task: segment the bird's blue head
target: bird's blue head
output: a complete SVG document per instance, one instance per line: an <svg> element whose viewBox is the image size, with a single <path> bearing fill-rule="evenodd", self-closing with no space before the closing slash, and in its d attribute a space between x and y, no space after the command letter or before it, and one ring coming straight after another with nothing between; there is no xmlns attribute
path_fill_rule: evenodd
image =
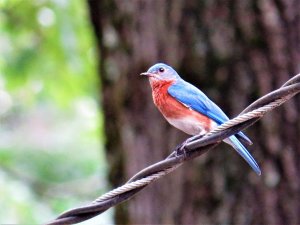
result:
<svg viewBox="0 0 300 225"><path fill-rule="evenodd" d="M179 76L175 70L172 67L167 65L163 63L157 63L149 68L147 72L141 73L140 75L148 76L151 79L159 81L175 80L179 78Z"/></svg>

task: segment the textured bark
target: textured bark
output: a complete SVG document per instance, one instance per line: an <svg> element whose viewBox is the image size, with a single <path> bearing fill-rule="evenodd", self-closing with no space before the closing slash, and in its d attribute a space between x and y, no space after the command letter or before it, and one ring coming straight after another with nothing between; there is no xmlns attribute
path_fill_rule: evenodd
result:
<svg viewBox="0 0 300 225"><path fill-rule="evenodd" d="M102 94L107 142L106 147L110 168L109 180L113 186L118 186L139 170L165 157L185 136L168 125L153 105L148 82L137 75L156 62L162 61L174 66L182 77L200 88L224 110L231 117L239 113L246 106L258 97L278 87L291 76L300 72L300 0L212 0L206 1L192 0L188 1L132 0L107 0L97 1L89 0L91 18L100 50L99 75L102 81ZM161 223L178 224L230 223L239 224L300 224L300 176L300 149L298 137L300 131L299 106L298 97L266 117L258 124L247 131L254 143L250 148L254 156L262 167L263 176L257 177L237 154L224 144L152 185L134 198L116 209L116 223L125 224L157 224Z"/></svg>

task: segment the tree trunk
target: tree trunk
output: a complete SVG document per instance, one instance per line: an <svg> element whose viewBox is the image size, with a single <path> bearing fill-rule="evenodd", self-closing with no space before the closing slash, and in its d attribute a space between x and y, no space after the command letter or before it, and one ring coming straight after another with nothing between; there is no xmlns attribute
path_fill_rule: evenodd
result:
<svg viewBox="0 0 300 225"><path fill-rule="evenodd" d="M300 71L300 0L212 0L206 1L192 0L188 1L132 0L89 0L89 5L92 24L94 28L100 53L99 72L102 83L102 103L105 121L106 147L109 165L109 179L113 187L121 185L136 172L149 165L166 157L174 147L186 138L184 134L167 124L152 103L150 86L147 81L138 75L154 63L162 61L172 65L184 79L199 87L231 117L236 115L255 99L280 86L290 77ZM147 188L129 201L117 207L115 217L117 224L211 224L219 223L248 224L300 224L300 175L300 150L298 136L300 132L299 109L299 97L267 116L259 123L246 131L255 144L249 148L261 167L263 175L259 178L238 155L228 146L224 144L191 162Z"/></svg>

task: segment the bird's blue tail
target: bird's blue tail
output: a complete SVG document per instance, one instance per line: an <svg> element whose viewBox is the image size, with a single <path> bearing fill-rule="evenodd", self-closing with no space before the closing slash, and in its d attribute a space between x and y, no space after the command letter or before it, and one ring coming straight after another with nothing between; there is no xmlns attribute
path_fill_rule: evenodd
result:
<svg viewBox="0 0 300 225"><path fill-rule="evenodd" d="M232 146L238 153L241 157L243 157L246 161L251 167L258 175L261 175L261 171L258 165L255 160L248 151L235 136L232 136L230 137L229 138L230 141L229 141Z"/></svg>

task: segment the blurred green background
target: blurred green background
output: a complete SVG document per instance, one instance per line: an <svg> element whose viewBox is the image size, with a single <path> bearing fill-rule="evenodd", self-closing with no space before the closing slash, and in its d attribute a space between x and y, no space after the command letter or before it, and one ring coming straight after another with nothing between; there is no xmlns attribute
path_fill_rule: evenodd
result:
<svg viewBox="0 0 300 225"><path fill-rule="evenodd" d="M98 105L99 83L96 71L97 54L93 34L89 21L86 5L84 1L50 0L23 1L19 0L0 0L0 207L0 224L8 223L19 224L33 224L45 222L52 219L64 210L78 206L95 198L105 191L107 187L106 178L106 168L103 149L102 119ZM109 212L88 221L84 224L103 224L112 223L112 216Z"/></svg>

